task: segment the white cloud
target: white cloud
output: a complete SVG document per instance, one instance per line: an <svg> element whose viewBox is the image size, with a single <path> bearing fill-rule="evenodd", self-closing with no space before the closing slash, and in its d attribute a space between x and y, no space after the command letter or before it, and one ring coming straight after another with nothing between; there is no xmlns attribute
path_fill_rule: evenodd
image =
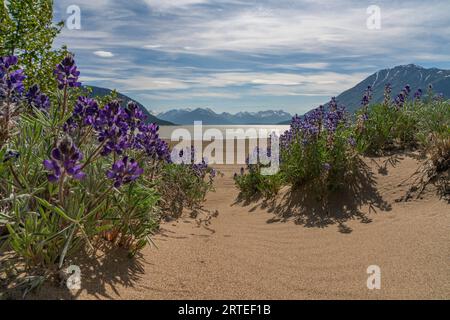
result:
<svg viewBox="0 0 450 320"><path fill-rule="evenodd" d="M94 55L104 58L110 58L114 57L114 54L112 52L106 51L96 51L95 50Z"/></svg>
<svg viewBox="0 0 450 320"><path fill-rule="evenodd" d="M152 45L144 45L145 50L146 49L150 49L155 50L160 48L163 46L156 44Z"/></svg>
<svg viewBox="0 0 450 320"><path fill-rule="evenodd" d="M295 64L296 67L310 69L325 69L329 67L330 65L329 63L317 62L316 63L312 62L310 63L301 63Z"/></svg>

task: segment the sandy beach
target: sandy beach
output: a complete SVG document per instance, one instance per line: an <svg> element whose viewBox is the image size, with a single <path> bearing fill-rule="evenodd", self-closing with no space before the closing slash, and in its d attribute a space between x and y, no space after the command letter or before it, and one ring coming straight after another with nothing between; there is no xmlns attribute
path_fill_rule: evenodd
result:
<svg viewBox="0 0 450 320"><path fill-rule="evenodd" d="M393 164L385 158L367 159L370 184L362 182L360 190L352 196L339 194L330 207L332 212L325 214L286 187L274 201L257 200L249 203L238 201L238 193L232 178L239 166L218 166L223 175L216 180L216 192L209 195L203 209L197 218L185 217L179 221L164 223L159 234L152 239L157 247L146 247L139 258L130 261L124 252L117 252L105 260L101 257L84 262L82 291L69 293L66 289L45 286L38 294L39 298L88 299L450 299L450 232L450 210L447 202L438 198L433 190L426 192L423 198L405 203L394 201L405 193L407 185L399 185L419 167L418 160L401 154ZM371 264L381 267L381 290L368 290L366 270Z"/></svg>

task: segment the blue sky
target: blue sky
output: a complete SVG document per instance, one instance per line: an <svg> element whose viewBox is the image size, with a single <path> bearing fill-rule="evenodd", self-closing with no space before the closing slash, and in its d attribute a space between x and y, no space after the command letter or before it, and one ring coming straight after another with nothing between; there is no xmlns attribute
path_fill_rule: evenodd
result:
<svg viewBox="0 0 450 320"><path fill-rule="evenodd" d="M383 0L373 1L341 0L266 0L260 1L232 0L56 0L55 5L55 20L67 20L67 6L78 5L81 10L81 30L64 29L55 46L66 44L76 55L84 83L115 89L136 99L155 112L178 108L209 107L216 111L238 112L244 110L253 111L271 109L280 109L293 113L302 113L353 86L377 70L401 64L413 63L426 67L450 68L450 0L415 1ZM381 10L381 29L367 29L367 7L377 4Z"/></svg>

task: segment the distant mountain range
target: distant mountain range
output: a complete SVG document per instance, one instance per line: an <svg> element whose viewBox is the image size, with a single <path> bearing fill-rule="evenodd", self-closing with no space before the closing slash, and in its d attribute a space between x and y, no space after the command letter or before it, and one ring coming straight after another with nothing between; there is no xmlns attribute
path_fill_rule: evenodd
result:
<svg viewBox="0 0 450 320"><path fill-rule="evenodd" d="M236 114L226 113L228 112L221 113L217 113L208 108L199 108L195 109L176 109L158 114L158 118L178 124L192 124L196 121L201 121L206 125L242 125L246 124L261 125L265 125L276 124L280 122L290 120L292 115L283 111L275 111L271 110L255 112L240 112Z"/></svg>
<svg viewBox="0 0 450 320"><path fill-rule="evenodd" d="M147 118L147 122L152 123L156 123L159 125L174 125L171 122L163 120L160 119L151 114L146 107L145 107L140 103L133 99L125 95L118 92L117 93L117 97L121 100L122 100L124 105L131 101L136 103L143 111L146 114ZM91 97L103 97L111 94L112 90L104 88L93 86L86 86L86 87L91 89L92 90Z"/></svg>
<svg viewBox="0 0 450 320"><path fill-rule="evenodd" d="M339 104L345 106L348 111L353 113L361 107L361 100L364 93L368 86L372 86L373 96L371 103L381 103L384 99L384 91L386 84L390 84L392 88L392 99L407 85L410 85L412 90L411 97L419 88L426 92L430 83L433 87L433 91L437 94L442 93L445 98L450 98L450 70L445 70L434 68L427 69L413 64L409 64L381 70L373 74L355 86L336 97ZM289 124L291 121L284 121L279 124Z"/></svg>

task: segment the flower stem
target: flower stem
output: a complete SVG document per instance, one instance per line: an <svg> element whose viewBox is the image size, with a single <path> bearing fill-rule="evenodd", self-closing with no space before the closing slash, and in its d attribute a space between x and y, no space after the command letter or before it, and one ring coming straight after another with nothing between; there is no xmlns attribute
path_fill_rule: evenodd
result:
<svg viewBox="0 0 450 320"><path fill-rule="evenodd" d="M63 111L61 116L61 120L63 120L65 116L67 105L68 96L67 93L67 83L64 87L64 91L63 104Z"/></svg>
<svg viewBox="0 0 450 320"><path fill-rule="evenodd" d="M25 188L20 181L20 180L12 165L9 166L9 167L12 174L14 178L14 179L19 186L23 189Z"/></svg>
<svg viewBox="0 0 450 320"><path fill-rule="evenodd" d="M62 207L63 205L64 207L64 185L65 175L65 171L63 171L60 178L59 185L59 201Z"/></svg>
<svg viewBox="0 0 450 320"><path fill-rule="evenodd" d="M113 186L111 186L100 195L93 204L88 205L88 211L89 211L94 208L103 201L105 197L113 188Z"/></svg>
<svg viewBox="0 0 450 320"><path fill-rule="evenodd" d="M83 165L81 169L82 170L96 157L105 144L105 142L102 142L96 149L88 158L84 164Z"/></svg>

